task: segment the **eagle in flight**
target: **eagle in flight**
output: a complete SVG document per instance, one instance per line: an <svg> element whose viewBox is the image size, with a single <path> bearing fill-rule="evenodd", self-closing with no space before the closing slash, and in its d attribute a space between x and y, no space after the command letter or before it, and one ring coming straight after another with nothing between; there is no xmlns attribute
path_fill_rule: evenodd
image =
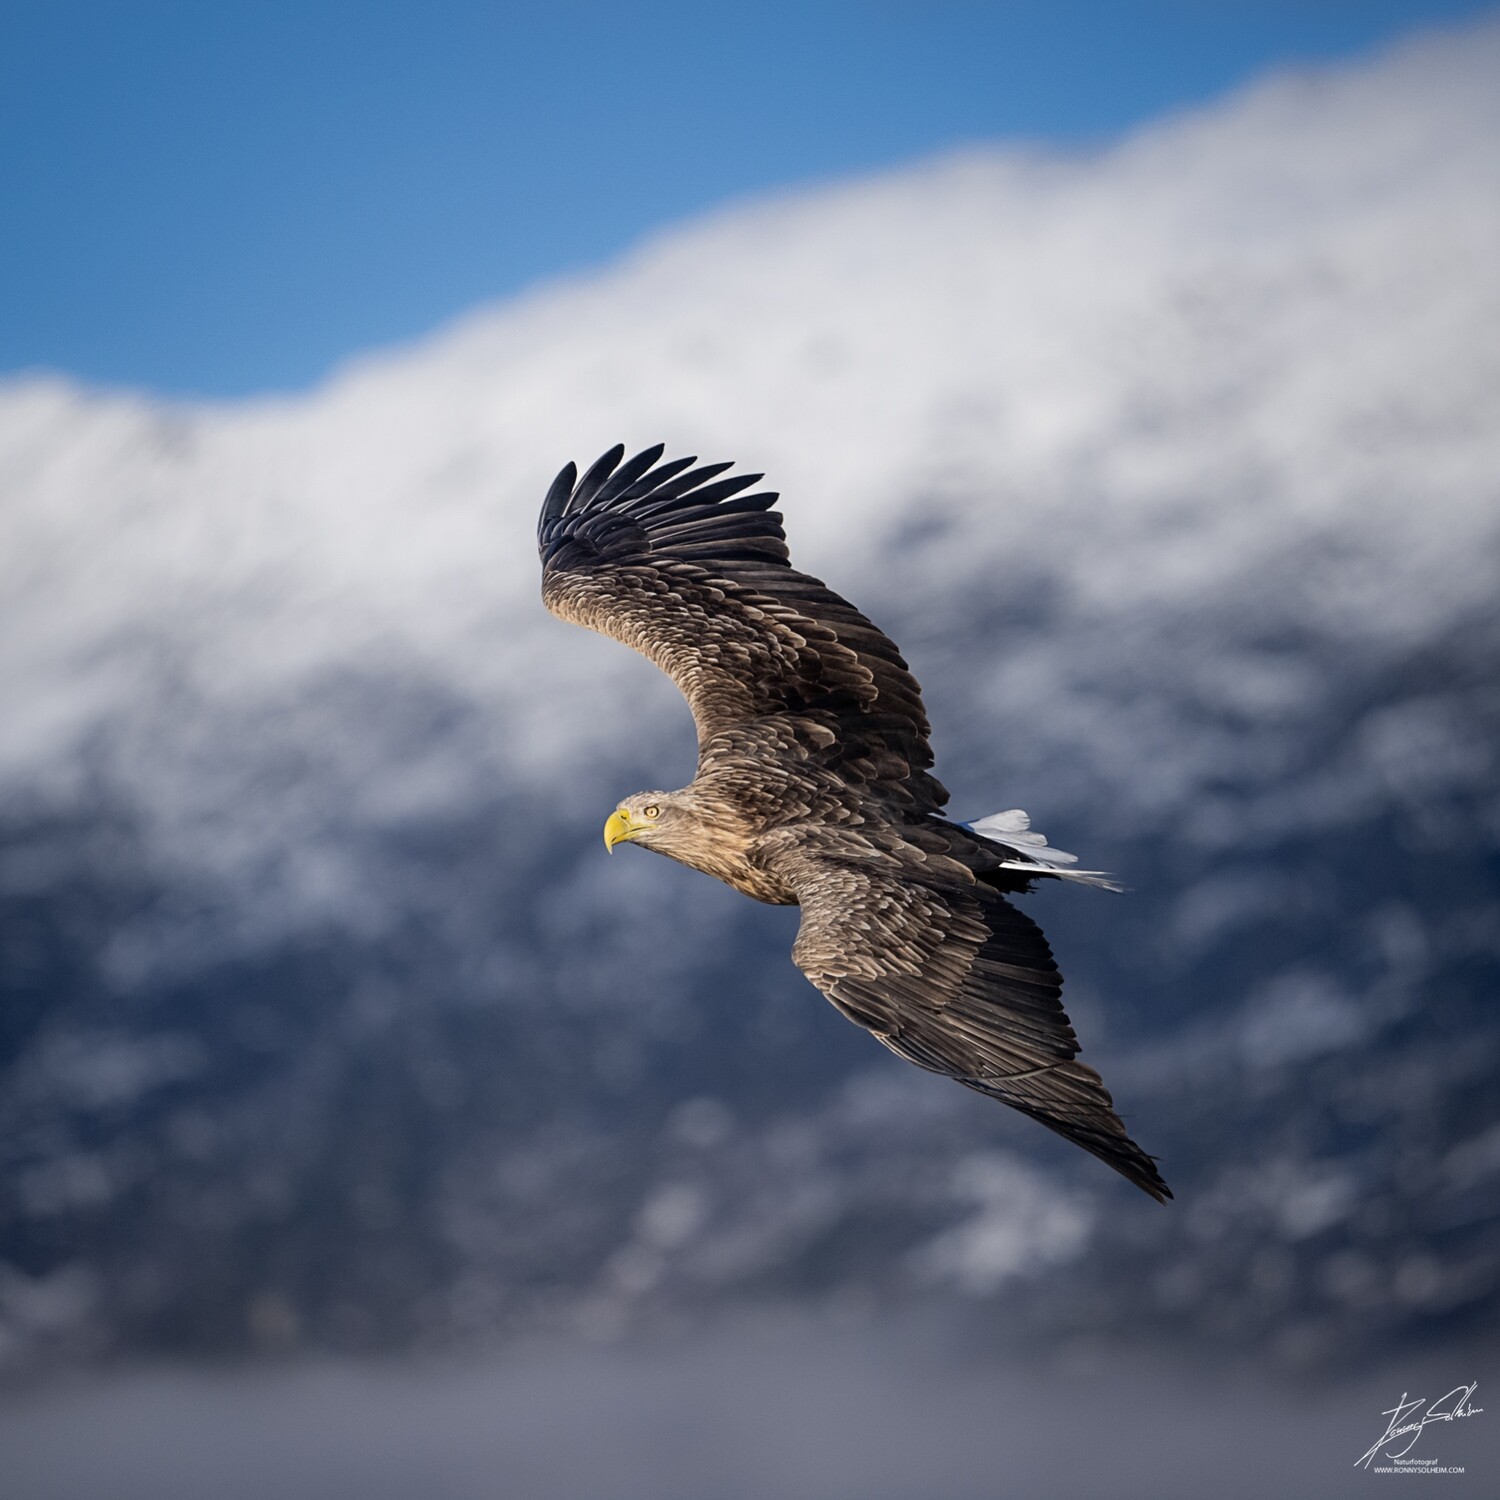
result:
<svg viewBox="0 0 1500 1500"><path fill-rule="evenodd" d="M717 878L761 902L801 907L793 961L842 1013L903 1058L1007 1104L1090 1152L1160 1202L1172 1196L1151 1158L1129 1137L1097 1072L1077 1060L1079 1042L1060 1001L1061 977L1042 931L1008 899L1046 878L1108 884L1098 872L1075 871L1073 857L1049 847L1018 809L964 824L945 817L946 790L930 771L929 726L917 684L892 641L839 595L791 566L775 493L746 493L763 475L720 477L732 464L663 459L658 445L628 460L617 445L582 475L569 462L546 493L538 529L543 601L554 614L630 645L660 667L686 696L698 731L698 772L686 789L638 793L623 800L604 824L605 846L634 842Z"/></svg>

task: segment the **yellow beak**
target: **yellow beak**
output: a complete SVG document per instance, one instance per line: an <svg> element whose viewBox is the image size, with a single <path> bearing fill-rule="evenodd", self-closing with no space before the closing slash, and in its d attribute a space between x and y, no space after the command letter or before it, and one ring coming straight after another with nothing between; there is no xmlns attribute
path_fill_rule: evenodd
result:
<svg viewBox="0 0 1500 1500"><path fill-rule="evenodd" d="M633 832L628 816L625 812L618 810L611 814L604 825L603 836L607 852L612 850L615 844L633 839Z"/></svg>

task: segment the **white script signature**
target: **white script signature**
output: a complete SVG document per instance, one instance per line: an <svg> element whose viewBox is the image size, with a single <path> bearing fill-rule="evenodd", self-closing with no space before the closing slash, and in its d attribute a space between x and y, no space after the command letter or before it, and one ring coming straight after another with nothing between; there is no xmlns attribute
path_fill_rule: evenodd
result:
<svg viewBox="0 0 1500 1500"><path fill-rule="evenodd" d="M1450 1422L1480 1413L1485 1409L1471 1405L1478 1381L1468 1385L1455 1388L1443 1396L1427 1403L1426 1398L1408 1399L1406 1392L1395 1407L1381 1413L1389 1418L1387 1429L1354 1466L1368 1468L1372 1461L1387 1444L1391 1445L1382 1456L1396 1459L1409 1452L1427 1425L1438 1422Z"/></svg>

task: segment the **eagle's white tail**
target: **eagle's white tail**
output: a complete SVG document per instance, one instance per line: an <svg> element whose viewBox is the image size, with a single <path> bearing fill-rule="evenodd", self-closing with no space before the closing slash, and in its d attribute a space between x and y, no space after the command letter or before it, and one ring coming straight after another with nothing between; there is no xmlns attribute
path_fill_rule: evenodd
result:
<svg viewBox="0 0 1500 1500"><path fill-rule="evenodd" d="M1010 809L961 825L983 838L1017 854L1021 858L1003 861L1002 868L1073 881L1115 891L1122 889L1106 872L1077 870L1069 867L1077 863L1077 856L1049 846L1044 835L1030 829L1029 815L1021 809Z"/></svg>

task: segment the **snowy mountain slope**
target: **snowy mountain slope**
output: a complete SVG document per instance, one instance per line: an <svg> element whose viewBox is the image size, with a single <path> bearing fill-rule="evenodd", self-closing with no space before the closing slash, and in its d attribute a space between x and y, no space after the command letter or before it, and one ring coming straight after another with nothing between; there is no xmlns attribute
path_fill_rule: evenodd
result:
<svg viewBox="0 0 1500 1500"><path fill-rule="evenodd" d="M741 207L667 235L596 277L548 289L352 367L309 396L190 408L26 377L0 389L0 803L7 944L0 1303L18 1351L50 1338L172 1346L396 1340L744 1295L824 1295L837 1286L995 1297L1024 1273L1056 1319L1090 1280L1100 1323L1129 1322L1122 1243L1163 1279L1159 1313L1269 1339L1294 1315L1305 1352L1495 1299L1492 1113L1482 1085L1500 1035L1482 1001L1496 978L1495 580L1500 538L1499 26L1481 26L1350 69L1281 77L1085 158L997 149ZM1187 1176L1180 1219L1146 1219L1032 1136L873 1057L790 978L788 922L653 861L597 859L597 824L621 792L691 775L687 712L645 662L550 619L536 601L533 516L550 473L619 439L743 461L781 489L795 555L892 630L927 688L943 775L962 814L1022 803L1055 842L1125 872L1132 897L1037 901L1069 976L1069 1005L1145 1140Z"/></svg>

